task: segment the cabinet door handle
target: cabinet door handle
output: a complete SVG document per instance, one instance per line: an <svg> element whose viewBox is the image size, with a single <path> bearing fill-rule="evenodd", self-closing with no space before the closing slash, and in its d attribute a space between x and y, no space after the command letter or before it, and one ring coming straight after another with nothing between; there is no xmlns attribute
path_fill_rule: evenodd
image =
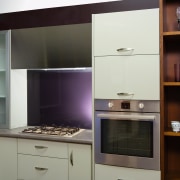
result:
<svg viewBox="0 0 180 180"><path fill-rule="evenodd" d="M122 52L133 51L135 49L131 48L121 48L117 49L118 52Z"/></svg>
<svg viewBox="0 0 180 180"><path fill-rule="evenodd" d="M45 146L41 146L35 145L35 148L38 149L44 149L49 148Z"/></svg>
<svg viewBox="0 0 180 180"><path fill-rule="evenodd" d="M135 94L133 93L117 93L117 95L122 96L133 96Z"/></svg>
<svg viewBox="0 0 180 180"><path fill-rule="evenodd" d="M70 157L70 162L73 167L73 152L71 152Z"/></svg>
<svg viewBox="0 0 180 180"><path fill-rule="evenodd" d="M48 169L48 168L36 167L35 168L36 170L41 171L47 171Z"/></svg>

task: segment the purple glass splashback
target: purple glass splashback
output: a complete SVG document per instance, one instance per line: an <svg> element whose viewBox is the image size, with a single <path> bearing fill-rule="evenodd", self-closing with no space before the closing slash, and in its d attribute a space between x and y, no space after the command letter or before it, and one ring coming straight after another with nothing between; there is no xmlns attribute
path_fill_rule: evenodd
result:
<svg viewBox="0 0 180 180"><path fill-rule="evenodd" d="M74 126L87 129L92 129L92 71L74 71L76 70L68 71L46 71L28 70L28 125L40 125L45 124L49 125L56 124L54 125Z"/></svg>

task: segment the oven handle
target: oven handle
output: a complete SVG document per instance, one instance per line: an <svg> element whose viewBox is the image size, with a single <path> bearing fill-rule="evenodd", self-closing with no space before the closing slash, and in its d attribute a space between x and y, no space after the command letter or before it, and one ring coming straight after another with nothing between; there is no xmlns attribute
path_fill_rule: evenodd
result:
<svg viewBox="0 0 180 180"><path fill-rule="evenodd" d="M116 114L112 114L100 113L102 114L97 114L97 117L102 118L118 119L123 120L136 120L136 121L138 120L153 121L155 120L155 116L151 115L124 115Z"/></svg>

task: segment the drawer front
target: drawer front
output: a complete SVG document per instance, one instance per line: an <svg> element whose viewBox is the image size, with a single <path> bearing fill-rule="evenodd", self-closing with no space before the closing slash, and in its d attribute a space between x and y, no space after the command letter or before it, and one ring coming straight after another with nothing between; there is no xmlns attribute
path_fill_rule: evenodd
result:
<svg viewBox="0 0 180 180"><path fill-rule="evenodd" d="M67 159L63 159L51 158L35 156L27 155L23 155L19 154L18 157L18 179L23 180L61 180L68 180L68 161Z"/></svg>
<svg viewBox="0 0 180 180"><path fill-rule="evenodd" d="M148 170L141 169L127 168L111 166L101 165L96 164L95 167L95 179L98 180L133 180L145 180L143 179L150 180L160 180L161 178L160 173L161 173L160 171Z"/></svg>
<svg viewBox="0 0 180 180"><path fill-rule="evenodd" d="M42 156L47 157L67 158L68 158L68 147L66 143L52 142L47 141L33 140L18 139L18 153L21 154L26 154Z"/></svg>

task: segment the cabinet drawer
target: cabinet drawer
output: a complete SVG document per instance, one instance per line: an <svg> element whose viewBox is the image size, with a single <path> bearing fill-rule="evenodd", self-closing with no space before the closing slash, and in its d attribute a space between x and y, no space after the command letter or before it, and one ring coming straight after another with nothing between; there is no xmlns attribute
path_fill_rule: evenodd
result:
<svg viewBox="0 0 180 180"><path fill-rule="evenodd" d="M41 180L39 179L48 180L68 180L68 160L66 159L61 159L44 157L27 155L23 155L19 154L18 157L18 179L27 180Z"/></svg>
<svg viewBox="0 0 180 180"><path fill-rule="evenodd" d="M68 158L68 147L66 143L52 142L46 141L34 140L30 140L18 139L18 153L21 154L26 154L42 156L47 157L67 158Z"/></svg>
<svg viewBox="0 0 180 180"><path fill-rule="evenodd" d="M93 15L93 48L94 56L114 55L145 54L159 54L159 8L155 9L150 9L130 11L117 12L100 14Z"/></svg>
<svg viewBox="0 0 180 180"><path fill-rule="evenodd" d="M150 180L159 180L161 179L160 172L161 171L147 170L142 169L126 168L113 166L99 165L96 164L95 167L95 179L98 180L133 180L145 180L143 179Z"/></svg>

